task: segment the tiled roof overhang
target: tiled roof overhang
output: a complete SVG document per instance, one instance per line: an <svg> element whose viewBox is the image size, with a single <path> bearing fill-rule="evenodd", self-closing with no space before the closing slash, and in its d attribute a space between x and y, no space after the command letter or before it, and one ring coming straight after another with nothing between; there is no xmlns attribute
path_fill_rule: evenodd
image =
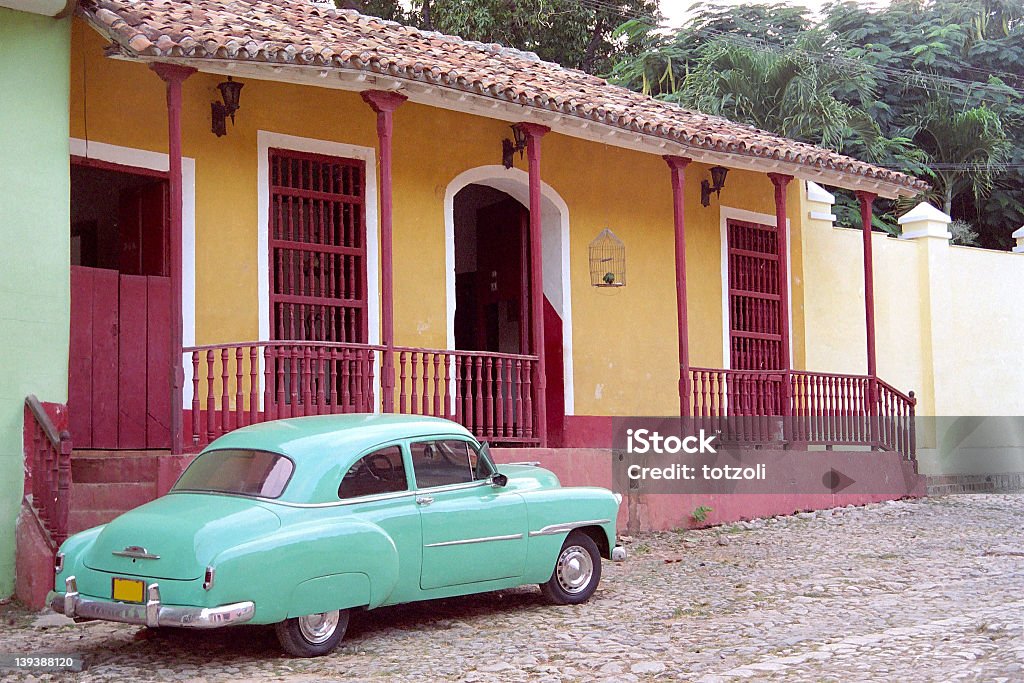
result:
<svg viewBox="0 0 1024 683"><path fill-rule="evenodd" d="M374 88L400 90L414 101L510 121L529 120L550 126L556 132L656 154L675 154L731 167L785 173L839 187L871 191L885 197L913 196L929 186L914 177L725 119L689 111L609 83L597 77L538 59L531 53L446 36L323 5L297 0L83 0L78 12L113 42L115 56L137 60L188 64L202 71L354 90Z"/></svg>

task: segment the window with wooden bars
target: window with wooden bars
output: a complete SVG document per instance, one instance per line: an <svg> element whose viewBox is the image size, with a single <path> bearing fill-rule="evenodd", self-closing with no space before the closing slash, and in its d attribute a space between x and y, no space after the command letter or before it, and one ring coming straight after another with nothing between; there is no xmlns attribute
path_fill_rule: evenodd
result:
<svg viewBox="0 0 1024 683"><path fill-rule="evenodd" d="M730 329L730 358L732 370L772 370L786 367L781 354L781 312L779 286L779 260L782 256L776 226L729 220L727 224L728 234L728 266Z"/></svg>
<svg viewBox="0 0 1024 683"><path fill-rule="evenodd" d="M365 165L363 161L272 148L270 152L270 294L272 339L286 340L367 343L366 235L365 230Z"/></svg>

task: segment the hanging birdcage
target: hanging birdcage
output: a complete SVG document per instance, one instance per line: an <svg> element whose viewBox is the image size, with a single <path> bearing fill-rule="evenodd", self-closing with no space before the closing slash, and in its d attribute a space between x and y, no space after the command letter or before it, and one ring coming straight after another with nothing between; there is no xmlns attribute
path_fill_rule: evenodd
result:
<svg viewBox="0 0 1024 683"><path fill-rule="evenodd" d="M598 287L620 287L626 284L625 260L625 245L610 229L606 228L589 244L589 253L591 284Z"/></svg>

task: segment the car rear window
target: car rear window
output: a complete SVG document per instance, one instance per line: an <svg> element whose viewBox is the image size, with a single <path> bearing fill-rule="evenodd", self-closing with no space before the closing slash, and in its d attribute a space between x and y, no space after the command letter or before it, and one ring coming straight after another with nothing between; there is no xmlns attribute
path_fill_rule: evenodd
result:
<svg viewBox="0 0 1024 683"><path fill-rule="evenodd" d="M271 498L277 498L282 494L293 472L294 464L290 459L279 454L264 451L243 449L221 449L203 453L192 462L173 487L172 491L195 491L214 492Z"/></svg>

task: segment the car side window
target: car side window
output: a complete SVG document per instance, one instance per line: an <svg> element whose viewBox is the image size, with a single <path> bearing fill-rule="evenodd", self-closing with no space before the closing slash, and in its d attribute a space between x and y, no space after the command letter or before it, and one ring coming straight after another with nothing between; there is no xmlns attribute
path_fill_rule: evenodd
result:
<svg viewBox="0 0 1024 683"><path fill-rule="evenodd" d="M440 439L431 441L413 442L410 446L413 466L417 487L424 488L471 482L477 480L487 478L491 474L490 469L469 442L455 439Z"/></svg>
<svg viewBox="0 0 1024 683"><path fill-rule="evenodd" d="M338 490L339 498L346 499L364 496L405 491L408 487L402 452L399 446L389 446L366 455L355 462L344 476Z"/></svg>

